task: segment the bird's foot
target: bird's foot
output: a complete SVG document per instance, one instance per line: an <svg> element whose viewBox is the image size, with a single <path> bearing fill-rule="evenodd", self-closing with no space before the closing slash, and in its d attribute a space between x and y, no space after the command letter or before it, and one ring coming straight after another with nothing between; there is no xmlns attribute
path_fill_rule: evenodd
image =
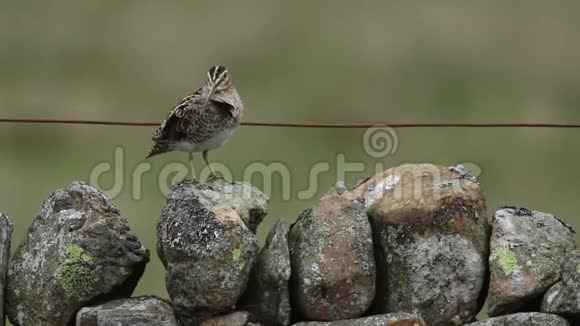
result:
<svg viewBox="0 0 580 326"><path fill-rule="evenodd" d="M223 179L223 177L212 172L208 177L207 180L208 181L216 179Z"/></svg>
<svg viewBox="0 0 580 326"><path fill-rule="evenodd" d="M222 180L223 180L227 183L232 183L232 181L224 177L224 176L213 173L209 175L206 181Z"/></svg>

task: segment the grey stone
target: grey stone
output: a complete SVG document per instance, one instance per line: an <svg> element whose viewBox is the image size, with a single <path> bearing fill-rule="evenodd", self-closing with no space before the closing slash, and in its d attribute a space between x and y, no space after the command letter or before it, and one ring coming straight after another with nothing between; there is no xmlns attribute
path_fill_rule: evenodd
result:
<svg viewBox="0 0 580 326"><path fill-rule="evenodd" d="M20 244L11 261L8 273L7 304L6 308L10 321L16 325L65 325L74 319L76 311L88 303L111 298L117 298L130 296L144 270L149 258L149 251L140 244L135 234L131 231L125 218L121 217L118 208L107 199L103 193L83 182L74 182L69 186L53 193L37 214L24 239Z"/></svg>
<svg viewBox="0 0 580 326"><path fill-rule="evenodd" d="M256 211L265 211L265 194L256 195L259 191L254 189L243 192L230 192L231 187L248 189L252 186L226 182L222 179L213 179L205 183L194 181L183 181L172 188L157 227L158 239L157 248L159 256L166 269L166 287L173 306L179 318L184 325L197 325L202 321L216 315L220 315L231 311L246 288L251 269L258 252L255 236L242 220L241 215L250 216ZM223 199L223 204L218 198Z"/></svg>
<svg viewBox="0 0 580 326"><path fill-rule="evenodd" d="M12 224L7 216L1 213L0 214L0 326L4 326L5 322L4 307L4 297L6 286L6 276L8 268L10 251L11 243L11 239L13 228Z"/></svg>
<svg viewBox="0 0 580 326"><path fill-rule="evenodd" d="M562 280L550 288L543 298L541 309L542 312L551 313L564 316L576 325L580 325L580 250L574 250L565 254L565 258L564 267L562 271Z"/></svg>
<svg viewBox="0 0 580 326"><path fill-rule="evenodd" d="M262 325L252 322L250 314L246 311L237 311L227 315L214 317L209 319L202 322L201 326L260 326Z"/></svg>
<svg viewBox="0 0 580 326"><path fill-rule="evenodd" d="M228 208L233 208L248 228L255 234L259 225L268 212L268 196L258 189L247 183L241 182L230 182L222 178L217 177L210 179L203 183L197 183L195 188L191 189L195 194L200 202L204 207L217 209L221 207Z"/></svg>
<svg viewBox="0 0 580 326"><path fill-rule="evenodd" d="M347 190L343 184L338 184L323 197L315 208L304 211L291 228L289 239L292 272L291 283L293 306L303 320L334 320L359 317L366 312L374 299L375 291L376 268L374 259L371 228L362 201Z"/></svg>
<svg viewBox="0 0 580 326"><path fill-rule="evenodd" d="M152 325L159 326L178 326L177 320L170 304L164 300L154 297L138 297L134 298L121 299L110 301L100 305L82 308L77 314L76 321L76 326L148 326Z"/></svg>
<svg viewBox="0 0 580 326"><path fill-rule="evenodd" d="M483 321L467 324L466 326L540 326L569 326L570 324L563 318L556 315L534 312L529 313L520 313L498 317L493 318Z"/></svg>
<svg viewBox="0 0 580 326"><path fill-rule="evenodd" d="M301 322L294 325L295 326L424 326L426 325L421 318L411 314L405 313L389 313L391 314L378 315L356 319L325 322Z"/></svg>
<svg viewBox="0 0 580 326"><path fill-rule="evenodd" d="M375 309L379 312L403 311L416 314L433 325L454 325L472 321L483 305L488 252L489 224L486 217L485 200L479 185L463 175L447 167L424 164L409 164L390 169L374 177L358 187L356 191L365 199L375 238L375 250L377 254L378 280L377 300Z"/></svg>
<svg viewBox="0 0 580 326"><path fill-rule="evenodd" d="M561 266L566 259L565 252L574 248L574 235L572 230L566 225L551 215L526 209L503 208L496 211L493 219L489 263L491 273L488 302L488 312L490 316L497 316L522 311L529 311L529 305L539 300L548 289L560 279Z"/></svg>
<svg viewBox="0 0 580 326"><path fill-rule="evenodd" d="M255 263L250 277L249 286L241 300L238 306L252 313L263 325L289 325L291 312L288 283L291 275L290 258L288 244L288 237L289 227L284 221L280 219L273 226L268 236L264 247L261 251Z"/></svg>

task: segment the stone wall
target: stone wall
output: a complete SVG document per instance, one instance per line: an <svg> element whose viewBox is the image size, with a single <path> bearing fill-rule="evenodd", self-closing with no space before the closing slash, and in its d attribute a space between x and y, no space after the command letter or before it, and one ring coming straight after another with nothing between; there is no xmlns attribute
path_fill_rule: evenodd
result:
<svg viewBox="0 0 580 326"><path fill-rule="evenodd" d="M395 167L363 182L350 191L341 183L329 190L314 207L306 209L290 227L281 219L274 224L262 249L258 248L255 231L268 212L268 197L249 184L215 178L204 182L183 180L172 188L157 225L157 255L166 269L165 282L169 296L168 300L152 297L130 297L150 258L150 251L143 247L117 208L98 190L82 182L57 190L42 206L24 238L7 265L12 227L6 216L0 214L0 274L0 283L6 290L4 306L9 319L14 325L164 325L240 325L326 325L330 326L435 325L578 325L580 321L580 251L575 250L574 231L562 220L548 214L517 207L501 207L491 216L487 215L485 199L477 180L460 167L445 167L426 164L414 164ZM486 300L490 319L481 322L474 319Z"/></svg>

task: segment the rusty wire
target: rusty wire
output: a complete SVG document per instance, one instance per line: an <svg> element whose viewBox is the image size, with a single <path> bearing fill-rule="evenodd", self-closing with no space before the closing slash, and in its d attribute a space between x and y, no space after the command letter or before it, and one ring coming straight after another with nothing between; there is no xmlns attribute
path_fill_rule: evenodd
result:
<svg viewBox="0 0 580 326"><path fill-rule="evenodd" d="M556 128L579 129L580 124L570 123L388 123L384 122L374 123L299 123L277 122L261 122L248 121L240 123L246 126L267 127L283 127L306 128L371 128L375 127L408 128ZM133 121L99 120L77 119L57 119L25 118L4 118L0 117L0 123L31 124L57 124L80 125L130 126L158 126L161 122L151 121Z"/></svg>

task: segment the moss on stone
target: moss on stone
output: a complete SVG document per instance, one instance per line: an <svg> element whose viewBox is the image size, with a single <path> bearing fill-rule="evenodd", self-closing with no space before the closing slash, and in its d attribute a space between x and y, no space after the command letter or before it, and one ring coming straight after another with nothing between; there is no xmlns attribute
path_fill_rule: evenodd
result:
<svg viewBox="0 0 580 326"><path fill-rule="evenodd" d="M93 258L86 254L83 248L74 244L67 247L67 257L64 261L58 268L56 272L57 278L67 297L72 298L81 298L90 293L93 286L94 280L92 271L93 267Z"/></svg>
<svg viewBox="0 0 580 326"><path fill-rule="evenodd" d="M494 251L492 255L491 254L491 259L497 261L500 267L506 276L509 276L513 272L522 268L518 263L515 253L505 246Z"/></svg>
<svg viewBox="0 0 580 326"><path fill-rule="evenodd" d="M576 269L576 271L579 275L580 273L580 264L577 264Z"/></svg>
<svg viewBox="0 0 580 326"><path fill-rule="evenodd" d="M241 255L241 250L237 247L233 250L232 255L232 259L237 262L240 259Z"/></svg>
<svg viewBox="0 0 580 326"><path fill-rule="evenodd" d="M551 274L552 274L553 268L552 264L544 260L537 260L534 264L533 269L536 273L540 279L544 279Z"/></svg>
<svg viewBox="0 0 580 326"><path fill-rule="evenodd" d="M554 262L551 258L555 255L549 244L542 243L538 250L538 254L532 255L533 259L531 263L531 266L533 270L538 276L540 279L544 279L549 276L554 274L553 269L554 271Z"/></svg>

